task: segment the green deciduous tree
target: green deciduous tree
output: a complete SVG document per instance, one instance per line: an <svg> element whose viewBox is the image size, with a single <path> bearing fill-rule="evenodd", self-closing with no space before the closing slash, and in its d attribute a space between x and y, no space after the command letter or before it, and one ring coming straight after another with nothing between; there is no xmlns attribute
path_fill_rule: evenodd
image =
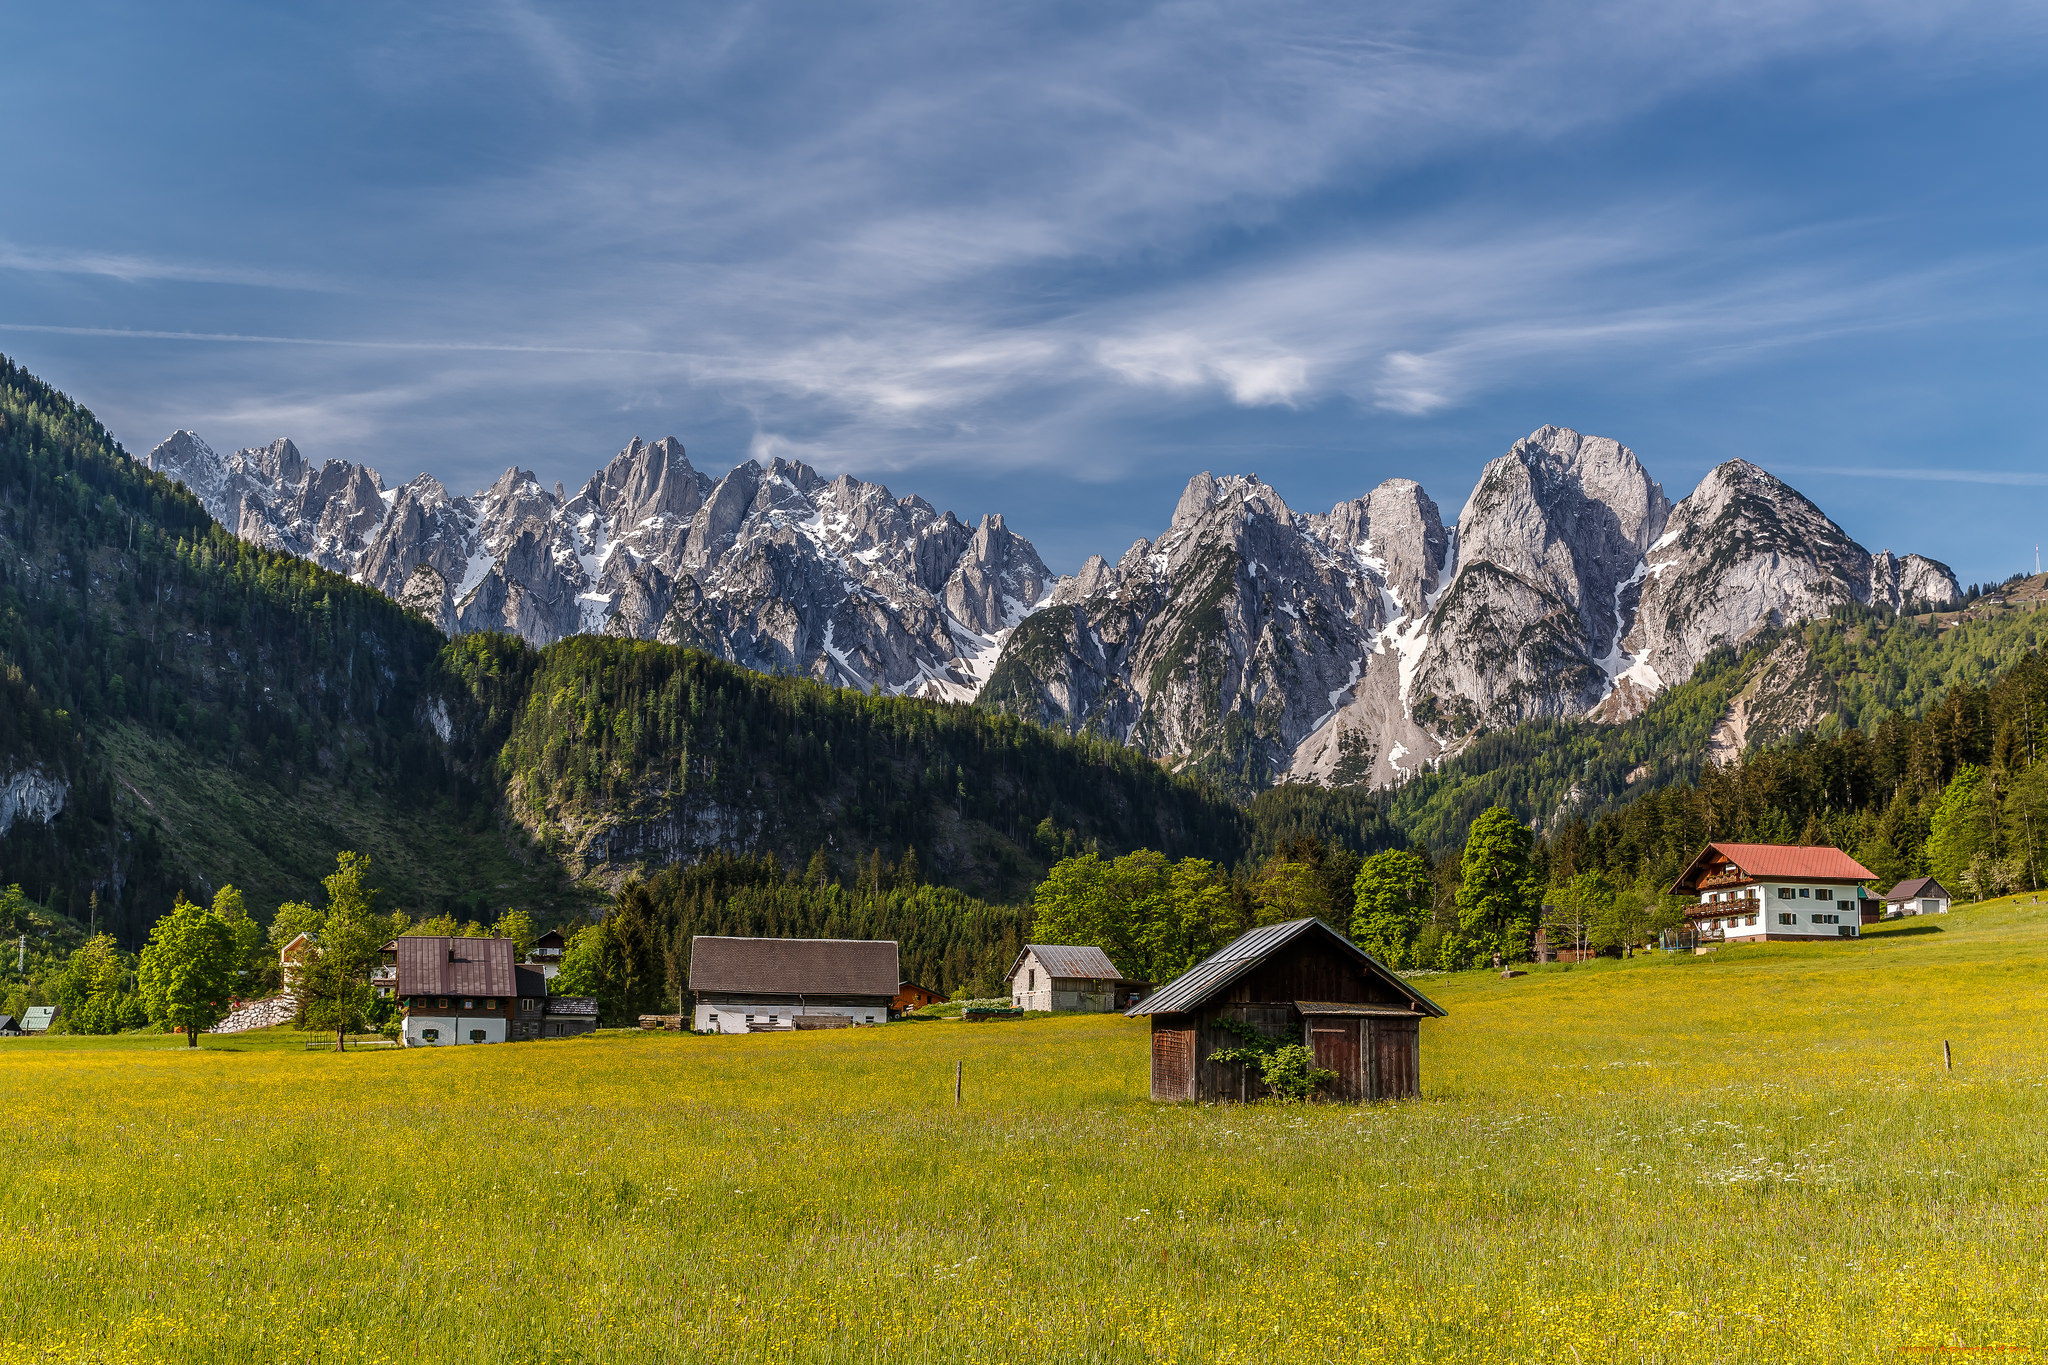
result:
<svg viewBox="0 0 2048 1365"><path fill-rule="evenodd" d="M1546 900L1544 921L1553 948L1568 947L1581 952L1597 946L1594 941L1604 924L1611 920L1616 897L1615 888L1598 872L1582 872L1572 877L1562 886L1554 889Z"/></svg>
<svg viewBox="0 0 2048 1365"><path fill-rule="evenodd" d="M496 920L490 936L512 940L515 957L523 960L533 949L539 934L532 917L527 911L520 909L509 909Z"/></svg>
<svg viewBox="0 0 2048 1365"><path fill-rule="evenodd" d="M217 910L194 905L180 895L170 913L157 921L141 954L137 974L140 993L150 1021L164 1028L183 1027L189 1047L196 1047L198 1034L218 1023L229 1013L241 969L236 930ZM228 904L239 911L238 894Z"/></svg>
<svg viewBox="0 0 2048 1365"><path fill-rule="evenodd" d="M1540 885L1532 866L1533 835L1506 807L1494 806L1482 814L1471 827L1460 864L1461 878L1456 897L1461 930L1483 952L1497 952L1505 959L1514 959L1526 949L1540 898Z"/></svg>
<svg viewBox="0 0 2048 1365"><path fill-rule="evenodd" d="M623 1026L645 1001L637 987L635 967L609 920L580 928L569 939L558 975L549 983L553 993L594 998L598 1003L600 1022L613 1027Z"/></svg>
<svg viewBox="0 0 2048 1365"><path fill-rule="evenodd" d="M70 957L50 985L53 1002L60 1007L59 1025L69 1033L108 1034L148 1022L139 1000L126 989L129 964L110 934L97 934L87 939Z"/></svg>
<svg viewBox="0 0 2048 1365"><path fill-rule="evenodd" d="M1420 853L1409 850L1388 850L1366 859L1359 869L1353 888L1354 910L1350 928L1354 940L1389 966L1398 967L1417 965L1413 960L1416 937L1429 916L1434 886L1430 866Z"/></svg>
<svg viewBox="0 0 2048 1365"><path fill-rule="evenodd" d="M315 948L292 969L291 983L307 1023L314 1028L335 1030L337 1051L345 1045L346 1034L368 1029L375 1000L368 976L396 925L376 912L376 891L367 886L370 858L345 850L338 855L336 872L323 879L329 905L314 935Z"/></svg>
<svg viewBox="0 0 2048 1365"><path fill-rule="evenodd" d="M1228 881L1220 869L1205 859L1171 861L1159 852L1143 850L1109 861L1091 853L1063 860L1052 868L1034 893L1035 941L1101 947L1127 977L1157 982L1174 977L1238 932Z"/></svg>

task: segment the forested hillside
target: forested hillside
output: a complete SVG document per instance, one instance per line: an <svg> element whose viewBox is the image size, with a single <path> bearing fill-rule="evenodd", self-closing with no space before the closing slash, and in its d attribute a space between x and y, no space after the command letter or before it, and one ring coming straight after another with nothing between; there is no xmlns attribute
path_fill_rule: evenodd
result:
<svg viewBox="0 0 2048 1365"><path fill-rule="evenodd" d="M263 909L308 892L344 846L372 853L388 886L407 903L431 909L512 898L551 905L564 899L560 878L499 836L488 791L448 759L417 719L422 697L439 670L439 634L383 597L291 556L260 551L221 530L186 490L130 461L90 414L0 357L0 686L6 693L0 738L0 876L80 923L96 922L132 946L180 888L202 897L226 880L240 884Z"/></svg>
<svg viewBox="0 0 2048 1365"><path fill-rule="evenodd" d="M928 879L996 899L1019 899L1049 863L1073 851L1156 847L1234 860L1251 845L1255 820L1209 788L1116 745L1062 735L974 708L875 696L750 672L680 648L583 636L540 651L509 637L475 635L453 642L385 597L292 556L264 551L228 535L183 488L131 461L89 413L12 364L0 359L0 809L0 882L20 881L30 899L135 946L180 888L200 897L233 882L259 917L316 886L342 848L369 854L394 906L487 918L513 904L556 919L603 900L606 885L718 849L803 863L822 847L835 875L851 879L876 854L893 866L914 851Z"/></svg>
<svg viewBox="0 0 2048 1365"><path fill-rule="evenodd" d="M1850 851L1885 883L1927 872L1941 877L1957 895L1973 899L2041 885L2048 849L2048 666L2041 653L2032 653L1987 686L1959 682L1920 717L1894 715L1866 728L1804 737L1786 745L1755 752L1739 765L1708 770L1695 780L1651 793L1591 820L1567 820L1548 841L1552 881L1561 881L1579 870L1597 870L1620 883L1666 884L1707 839L1835 844Z"/></svg>
<svg viewBox="0 0 2048 1365"><path fill-rule="evenodd" d="M1696 781L1709 766L1810 733L1825 737L1850 728L1875 726L1891 714L1918 715L1959 686L1981 686L2027 658L2048 638L2048 619L2035 616L2043 597L2038 579L2005 585L1958 611L1910 617L1853 606L1795 628L1769 630L1739 655L1725 648L1708 657L1689 681L1662 694L1639 717L1611 727L1580 720L1539 722L1481 735L1456 757L1389 794L1387 817L1415 842L1442 852L1461 846L1471 821L1490 806L1502 805L1546 831L1575 818L1588 820L1666 786Z"/></svg>
<svg viewBox="0 0 2048 1365"><path fill-rule="evenodd" d="M578 636L537 651L510 636L464 636L447 645L446 668L481 720L473 751L505 793L506 811L580 874L651 870L723 850L768 853L799 863L821 848L837 876L876 852L892 864L914 851L930 879L994 898L1021 897L1050 861L1073 848L1203 850L1234 860L1246 846L1249 825L1242 811L1205 784L1173 774L1134 750L1087 736L1071 737L975 707L875 695L746 670L695 651L611 637Z"/></svg>

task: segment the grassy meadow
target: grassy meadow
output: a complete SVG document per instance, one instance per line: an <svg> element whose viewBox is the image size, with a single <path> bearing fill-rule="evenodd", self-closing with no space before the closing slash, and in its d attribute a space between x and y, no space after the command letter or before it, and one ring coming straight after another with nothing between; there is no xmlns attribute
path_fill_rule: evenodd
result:
<svg viewBox="0 0 2048 1365"><path fill-rule="evenodd" d="M0 1102L11 1150L0 1164L0 1362L843 1362L1818 1361L2048 1351L2048 905L2021 900L1879 927L1858 944L1732 949L1719 954L1425 979L1451 1017L1423 1024L1423 1101L1373 1106L1154 1106L1145 1100L1145 1024L1101 1016L720 1039L615 1033L543 1044L421 1052L312 1053L288 1032L185 1047L166 1037L0 1041ZM952 1105L954 1061L965 1062L965 1103Z"/></svg>

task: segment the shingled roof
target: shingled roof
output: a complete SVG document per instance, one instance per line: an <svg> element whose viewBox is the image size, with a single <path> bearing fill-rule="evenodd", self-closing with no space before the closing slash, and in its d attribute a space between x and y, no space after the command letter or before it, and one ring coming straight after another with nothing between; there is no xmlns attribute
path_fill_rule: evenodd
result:
<svg viewBox="0 0 2048 1365"><path fill-rule="evenodd" d="M851 995L895 997L900 983L897 942L884 940L790 939L698 936L691 941L690 990L746 994Z"/></svg>
<svg viewBox="0 0 2048 1365"><path fill-rule="evenodd" d="M397 939L398 971L396 993L401 996L427 996L512 997L518 994L512 941L508 939L431 936L403 936Z"/></svg>
<svg viewBox="0 0 2048 1365"><path fill-rule="evenodd" d="M1884 899L1888 902L1901 902L1926 896L1953 899L1946 889L1932 876L1906 880L1899 883L1886 893Z"/></svg>

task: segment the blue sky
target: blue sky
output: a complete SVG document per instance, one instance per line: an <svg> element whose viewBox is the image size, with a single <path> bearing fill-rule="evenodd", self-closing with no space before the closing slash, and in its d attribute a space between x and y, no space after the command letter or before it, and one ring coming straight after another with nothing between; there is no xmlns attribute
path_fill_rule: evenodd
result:
<svg viewBox="0 0 2048 1365"><path fill-rule="evenodd" d="M0 211L0 348L90 405L134 452L185 426L224 449L291 435L309 457L365 460L394 482L425 469L465 492L515 463L573 486L633 436L677 435L706 470L778 452L921 494L968 517L1000 510L1063 571L1160 529L1192 472L1257 472L1300 510L1322 509L1395 474L1420 479L1453 518L1483 463L1544 422L1612 436L1635 448L1676 499L1722 458L1746 456L1792 481L1866 544L1945 558L1967 582L2029 569L2047 508L2048 11L2036 4L1952 3L943 5L107 4L76 1L11 11L0 55L0 124L10 131Z"/></svg>

